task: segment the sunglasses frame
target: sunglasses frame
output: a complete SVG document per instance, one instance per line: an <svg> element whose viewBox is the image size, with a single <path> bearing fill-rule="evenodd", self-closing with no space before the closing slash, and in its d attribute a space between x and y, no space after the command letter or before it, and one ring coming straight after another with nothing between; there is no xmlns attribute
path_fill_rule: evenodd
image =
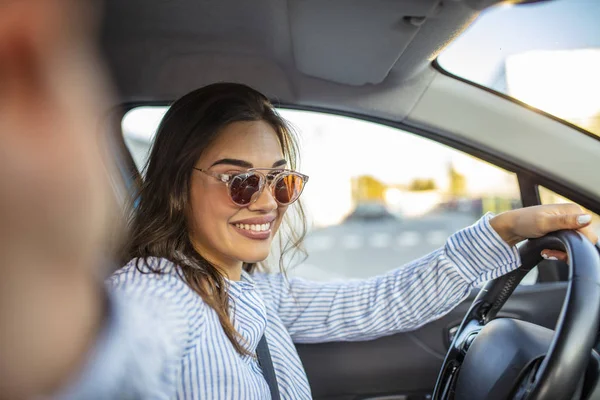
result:
<svg viewBox="0 0 600 400"><path fill-rule="evenodd" d="M293 170L281 168L251 168L239 173L218 173L205 169L194 167L194 169L204 173L209 176L214 178L225 184L228 190L228 194L232 202L239 207L247 207L253 204L260 196L264 190L265 186L269 185L271 192L271 194L279 206L289 206L299 199L309 178L310 177L306 175ZM256 195L253 195L253 200L247 204L241 205L235 202L231 193L230 184L236 176L246 174L249 172L254 173L259 176L259 189ZM299 176L303 180L303 184L299 194L295 200L289 203L283 203L278 200L275 194L275 183L284 177L284 176L293 175ZM280 171L274 178L269 178L267 173L263 173L262 171Z"/></svg>

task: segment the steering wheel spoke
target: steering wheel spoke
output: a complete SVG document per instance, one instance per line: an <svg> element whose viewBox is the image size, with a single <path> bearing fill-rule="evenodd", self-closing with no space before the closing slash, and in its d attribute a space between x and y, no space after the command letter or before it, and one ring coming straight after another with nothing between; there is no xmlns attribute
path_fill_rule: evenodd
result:
<svg viewBox="0 0 600 400"><path fill-rule="evenodd" d="M537 376L541 365L543 361L543 358L537 358L531 365L528 369L523 375L520 381L513 397L513 400L526 400L529 395L535 386L537 382Z"/></svg>
<svg viewBox="0 0 600 400"><path fill-rule="evenodd" d="M473 315L474 307L472 306L467 315L461 324L452 341L444 362L436 387L441 389L434 394L433 399L452 399L457 377L468 349L483 326L483 324L480 318L466 318Z"/></svg>

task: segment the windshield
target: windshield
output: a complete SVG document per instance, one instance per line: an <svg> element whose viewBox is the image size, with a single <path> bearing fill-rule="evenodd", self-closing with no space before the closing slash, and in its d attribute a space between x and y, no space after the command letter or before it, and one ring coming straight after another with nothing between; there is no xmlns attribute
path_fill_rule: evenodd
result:
<svg viewBox="0 0 600 400"><path fill-rule="evenodd" d="M481 14L477 20L438 57L438 64L449 73L512 97L600 136L600 22L600 0L556 0L526 5L505 5L493 7Z"/></svg>

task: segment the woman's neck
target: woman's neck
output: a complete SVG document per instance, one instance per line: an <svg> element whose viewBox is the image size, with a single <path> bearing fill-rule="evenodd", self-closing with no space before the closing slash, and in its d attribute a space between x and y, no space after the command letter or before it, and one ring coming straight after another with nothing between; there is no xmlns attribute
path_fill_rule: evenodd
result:
<svg viewBox="0 0 600 400"><path fill-rule="evenodd" d="M217 269L223 276L229 280L233 281L237 281L241 280L241 276L243 268L243 263L239 261L227 263L217 259L205 256L201 253L199 253L204 259Z"/></svg>
<svg viewBox="0 0 600 400"><path fill-rule="evenodd" d="M239 266L233 266L225 268L221 267L217 267L223 274L226 278L232 281L237 281L241 280L241 278L243 263L239 263Z"/></svg>

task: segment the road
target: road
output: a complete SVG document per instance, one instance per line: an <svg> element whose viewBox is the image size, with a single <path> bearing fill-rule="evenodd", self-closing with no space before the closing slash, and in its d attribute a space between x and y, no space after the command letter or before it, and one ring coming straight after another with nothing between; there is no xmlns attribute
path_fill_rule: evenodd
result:
<svg viewBox="0 0 600 400"><path fill-rule="evenodd" d="M312 231L306 236L305 245L309 255L304 263L287 271L290 276L299 276L313 280L329 280L372 277L425 255L444 244L447 238L454 232L475 222L476 218L469 214L447 212L429 215L423 218L380 221L348 222L338 225Z"/></svg>

